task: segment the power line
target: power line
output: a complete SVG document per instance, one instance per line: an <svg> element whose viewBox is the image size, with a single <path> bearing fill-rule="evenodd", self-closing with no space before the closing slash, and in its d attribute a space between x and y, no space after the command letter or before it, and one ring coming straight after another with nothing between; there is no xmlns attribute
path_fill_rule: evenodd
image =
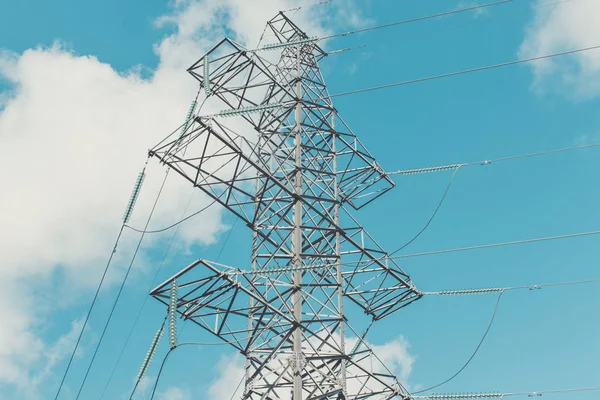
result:
<svg viewBox="0 0 600 400"><path fill-rule="evenodd" d="M422 295L460 295L483 294L498 292L502 292L518 290L538 290L547 287L567 286L584 284L595 283L600 283L600 278L591 279L572 281L564 281L544 284L528 285L509 287L494 287L486 288L468 289L448 290L428 292L421 292Z"/></svg>
<svg viewBox="0 0 600 400"><path fill-rule="evenodd" d="M494 14L483 16L479 16L470 20L465 22L448 24L437 26L433 29L423 32L416 32L404 33L400 36L396 36L395 39L402 39L418 37L444 30L464 27L470 25L477 24L492 20L526 13L529 14L532 10L561 5L565 3L570 3L574 1L583 1L581 0L562 0L558 1L548 2L537 4L528 4L524 7L513 10L506 11L504 14ZM552 13L554 9L549 12Z"/></svg>
<svg viewBox="0 0 600 400"><path fill-rule="evenodd" d="M430 19L476 10L512 2L515 0L502 0L495 2L472 6L455 9L448 11L404 20L380 25L354 30L325 36L318 38L319 41L338 37L340 37L370 31L401 25L407 24Z"/></svg>
<svg viewBox="0 0 600 400"><path fill-rule="evenodd" d="M567 55L598 49L600 48L600 45L588 47L556 53L546 55L523 59L480 67L437 75L421 78L393 83L345 92L329 95L328 98L338 97L373 91L392 87L401 86L428 81L477 72L487 70L525 63Z"/></svg>
<svg viewBox="0 0 600 400"><path fill-rule="evenodd" d="M97 344L96 344L92 358L87 368L82 382L77 393L76 400L80 397L82 391L88 376L100 347L115 310L135 260L142 243L145 234L142 233L135 250L127 270L112 306L109 315ZM165 185L170 169L167 169L165 176L161 185L155 201L146 222L145 229L149 224L150 222L159 200Z"/></svg>
<svg viewBox="0 0 600 400"><path fill-rule="evenodd" d="M379 257L377 260L381 261L425 256L473 250L500 247L514 245L564 239L597 235L600 234L600 231L590 231L570 234L536 238L513 241L463 247L437 250L426 252L406 254L405 255L385 256ZM302 270L308 270L329 268L338 265L353 265L375 263L369 259L367 260L359 260L343 262L317 264L313 265L308 265L302 268ZM246 274L254 274L259 275L267 273L278 273L284 270L279 268L265 271L251 271L241 270L237 273Z"/></svg>
<svg viewBox="0 0 600 400"><path fill-rule="evenodd" d="M406 243L390 253L389 256L392 256L405 248L416 240L428 228L440 209L447 195L457 173L460 168L475 165L488 165L492 163L511 160L527 158L564 152L600 146L600 142L595 143L569 147L516 155L466 163L445 165L415 169L402 170L389 173L387 175L408 175L442 171L455 169L438 204L430 218L421 230L412 238Z"/></svg>
<svg viewBox="0 0 600 400"><path fill-rule="evenodd" d="M536 391L532 391L528 392L524 391L518 392L508 392L470 393L457 393L437 394L417 396L411 396L410 399L446 400L457 399L497 398L501 399L505 397L514 396L521 396L536 397L548 394L566 394L580 392L600 391L600 387L589 387L585 388L580 388L556 390Z"/></svg>
<svg viewBox="0 0 600 400"><path fill-rule="evenodd" d="M485 331L474 351L464 365L455 373L447 379L439 383L424 389L414 392L416 394L423 393L433 389L441 386L451 381L467 368L467 367L474 358L478 352L486 338L494 322L499 306L502 296L504 292L502 290L498 296L494 309L493 313L486 330Z"/></svg>
<svg viewBox="0 0 600 400"><path fill-rule="evenodd" d="M205 207L198 211L163 229L153 231L143 230L139 230L128 225L125 226L137 232L146 233L156 233L165 231L177 225L177 228L171 238L162 260L151 282L148 292L150 291L163 267L179 229L180 224L207 209L217 201L215 200ZM108 379L103 389L100 400L104 397L116 370L120 363L123 355L147 302L148 297L146 295L130 329L125 342L121 349L120 353L115 364L114 364ZM186 121L181 128L181 134L184 134L188 124L192 119L193 114L202 88L199 88L195 98L192 103ZM190 205L195 192L192 191L185 208L182 214L185 215ZM198 107L198 112L200 112L207 100L206 96ZM182 154L186 155L187 147Z"/></svg>
<svg viewBox="0 0 600 400"><path fill-rule="evenodd" d="M92 302L88 311L82 327L73 350L71 354L65 371L61 379L57 392L55 396L55 400L57 399L60 393L67 375L70 369L73 360L83 335L85 329L88 323L90 316L95 305L100 291L102 287L109 268L121 237L124 229L124 223L120 229L112 251L105 268L99 284L94 295Z"/></svg>
<svg viewBox="0 0 600 400"><path fill-rule="evenodd" d="M360 29L344 32L318 37L310 38L306 39L308 42L313 43L337 37L347 36L359 33L412 23L425 20L432 19L455 14L467 12L512 2L515 0L501 0L495 2L472 6L455 9L449 11L427 15L380 25ZM286 45L286 43L277 43L273 44L269 44L249 51L254 52L273 49L282 45ZM299 11L300 9L328 3L329 0L298 7L283 11L281 12L295 11ZM265 36L266 27L259 41L259 46Z"/></svg>
<svg viewBox="0 0 600 400"><path fill-rule="evenodd" d="M208 205L178 221L164 228L155 230L138 229L133 227L129 225L125 225L125 227L134 231L146 234L151 234L160 233L176 227L182 223L199 214L203 212L209 208L216 203L216 200L212 200Z"/></svg>
<svg viewBox="0 0 600 400"><path fill-rule="evenodd" d="M296 12L298 11L320 5L328 4L330 0L323 0L315 3L307 4L288 9L280 11L282 12L282 13L294 11Z"/></svg>
<svg viewBox="0 0 600 400"><path fill-rule="evenodd" d="M149 400L153 400L155 395L158 384L164 368L169 357L174 350L183 346L190 345L222 345L229 344L226 342L183 342L185 343L176 344L178 345L169 349L169 350L163 359L161 366L158 372L157 377L153 386L153 389ZM129 399L132 399L134 393L132 393Z"/></svg>
<svg viewBox="0 0 600 400"><path fill-rule="evenodd" d="M70 369L73 360L82 338L84 332L99 295L99 293L103 285L114 256L117 250L118 245L124 230L125 225L133 210L134 205L139 194L149 159L147 159L145 163L142 171L139 175L133 192L128 204L125 217L124 218L112 251L110 255L95 293L91 304L72 352L69 359L66 369L61 379L57 392L55 396L55 400L58 399L66 378Z"/></svg>
<svg viewBox="0 0 600 400"><path fill-rule="evenodd" d="M416 240L429 226L437 214L441 207L448 193L456 175L461 166L457 166L450 179L442 196L439 201L437 206L429 219L422 229L406 243L390 253L389 256L392 256L405 248Z"/></svg>
<svg viewBox="0 0 600 400"><path fill-rule="evenodd" d="M116 370L120 363L125 351L139 320L147 302L148 296L144 296L144 299L140 308L132 325L115 364L112 369L107 382L100 397L101 400L104 396L108 388ZM160 265L155 274L147 291L148 293L152 289L159 274L163 267L179 229L179 224L171 237L170 241L164 255ZM192 192L189 199L183 214L186 213L193 197L194 192Z"/></svg>
<svg viewBox="0 0 600 400"><path fill-rule="evenodd" d="M147 297L146 297L139 311L135 321L129 333L128 337L119 357L119 361L123 354L125 347L131 336L137 322L139 318L146 303ZM229 231L218 253L216 258L216 262L218 262L223 251L230 237L232 232L235 228L237 224L237 218L232 227ZM165 260L177 231L176 231L171 239L171 241L160 266L154 277L152 287ZM197 343L185 342L177 345L176 347L184 345L190 345L194 344L201 345L210 345L227 344L225 343ZM136 383L130 396L132 398L139 384L139 379ZM185 326L184 324L178 336L182 336L181 335ZM116 364L111 374L112 375L116 368ZM159 378L161 373L159 372ZM162 365L161 370L162 372Z"/></svg>
<svg viewBox="0 0 600 400"><path fill-rule="evenodd" d="M507 246L521 244L555 240L580 237L596 235L600 234L600 231L590 231L586 232L576 233L571 234L551 236L513 241L471 246L457 248L437 250L433 251L394 256L388 258L395 259L417 257L448 253L466 251Z"/></svg>
<svg viewBox="0 0 600 400"><path fill-rule="evenodd" d="M475 289L455 290L432 292L423 292L420 294L429 295L453 295L476 294L499 292L492 317L485 332L474 351L464 365L454 374L449 378L437 384L422 390L413 393L418 394L423 393L443 385L451 381L463 371L475 357L486 338L492 326L498 311L499 304L504 293L508 291L528 289L526 290L537 290L546 287L550 287L596 283L600 282L600 278L575 281L567 281L527 286L519 286L500 288L491 288ZM461 395L446 395L448 397L443 397L444 395L439 395L425 396L422 398L439 399L477 398L494 397L498 397L503 398L503 393L496 396L487 396L484 394L476 394L469 397L458 397ZM422 397L413 397L417 399ZM511 394L516 395L517 393Z"/></svg>
<svg viewBox="0 0 600 400"><path fill-rule="evenodd" d="M474 165L478 165L482 166L497 162L534 157L545 155L571 151L596 147L600 147L600 142L596 142L590 144L574 146L563 148L516 155L484 160L480 161L476 161L458 164L453 164L436 166L414 169L405 169L387 173L389 175L409 175L426 173L442 171L450 169L455 169Z"/></svg>

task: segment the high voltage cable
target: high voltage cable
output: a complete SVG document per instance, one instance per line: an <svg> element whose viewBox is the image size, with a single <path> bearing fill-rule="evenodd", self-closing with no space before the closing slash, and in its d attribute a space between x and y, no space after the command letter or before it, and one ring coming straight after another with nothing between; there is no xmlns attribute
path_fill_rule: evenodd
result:
<svg viewBox="0 0 600 400"><path fill-rule="evenodd" d="M540 289L544 287L551 287L583 284L590 283L596 283L600 282L599 278L593 279L574 281L568 281L528 286L520 286L500 288L469 289L465 290L456 290L433 292L422 292L422 294L429 295L479 294L484 293L499 292L492 317L485 332L474 351L466 362L457 372L447 379L437 384L422 390L413 393L418 394L423 393L448 383L465 370L466 368L474 358L478 352L486 338L492 326L498 311L499 305L503 295L506 291L523 290L523 289L534 290ZM461 397L429 397L431 398L448 399Z"/></svg>
<svg viewBox="0 0 600 400"><path fill-rule="evenodd" d="M149 160L147 159L144 165L144 167L137 180L131 197L128 204L122 224L114 244L113 249L110 255L95 293L91 304L72 352L69 359L67 366L63 375L55 396L55 400L58 399L66 378L70 369L73 360L82 338L84 332L86 328L102 287L115 254L127 221L131 216L136 200L139 195L145 172Z"/></svg>
<svg viewBox="0 0 600 400"><path fill-rule="evenodd" d="M117 247L124 229L124 223L120 229L112 251L105 268L99 284L94 295L93 299L76 342L73 350L71 354L65 371L61 379L55 398L57 400L60 393L69 370L83 335L85 329L89 320L91 313L94 308L96 302L100 291L115 253L116 253Z"/></svg>
<svg viewBox="0 0 600 400"><path fill-rule="evenodd" d="M404 33L400 36L396 37L396 39L401 39L418 37L437 32L442 30L458 28L474 24L481 23L499 18L521 14L525 13L529 13L533 10L554 6L575 1L583 1L581 0L562 0L556 1L532 5L530 4L526 7L515 10L510 10L503 14L494 14L483 17L474 18L467 22L448 24L437 27L424 32L416 32ZM553 13L553 10L549 11Z"/></svg>
<svg viewBox="0 0 600 400"><path fill-rule="evenodd" d="M538 290L547 287L567 286L594 283L600 283L600 278L591 279L572 281L564 281L551 283L531 285L527 285L508 287L496 287L472 289L447 290L428 292L419 292L423 295L459 295L482 294L497 292L503 292L519 290Z"/></svg>
<svg viewBox="0 0 600 400"><path fill-rule="evenodd" d="M111 373L99 399L103 399L113 377L114 373L119 365L125 350L129 342L145 306L149 296L144 296L144 300L138 312L119 355L116 362L111 371ZM179 229L179 224L187 219L186 217L177 224L177 228L171 237L171 238L160 265L153 278L150 286L147 292L151 290L167 258L169 252ZM184 215L190 204L194 190L183 213ZM207 206L201 210L191 215L190 217L198 214L207 208ZM148 231L145 233L153 233ZM134 228L128 227L130 228L135 230Z"/></svg>
<svg viewBox="0 0 600 400"><path fill-rule="evenodd" d="M154 276L150 286L147 292L151 290L159 274L163 267L175 238L179 230L179 225L185 221L204 211L217 201L213 201L207 206L198 211L163 229L153 231L136 229L128 225L124 225L128 228L140 233L156 233L165 231L177 225L177 228L171 237L171 238L162 260ZM148 296L145 296L142 304L138 312L115 364L114 365L100 397L100 400L103 398L108 388L116 370L121 360L125 350L147 302ZM189 123L192 119L193 112L199 96L201 89L199 89L195 98L193 101L185 123L181 128L183 134L189 125ZM183 213L184 216L191 203L195 191L192 191ZM207 98L205 97L198 107L198 112L201 110L206 102ZM184 151L184 156L187 151L187 147Z"/></svg>
<svg viewBox="0 0 600 400"><path fill-rule="evenodd" d="M138 229L126 224L125 227L139 233L152 234L163 232L178 226L182 223L199 214L203 212L212 206L218 201L212 200L209 204L197 211L168 226L167 227L155 230Z"/></svg>
<svg viewBox="0 0 600 400"><path fill-rule="evenodd" d="M337 37L347 36L359 33L412 23L425 20L432 19L455 14L462 13L513 2L515 0L501 0L494 2L478 5L460 8L447 11L413 18L360 29L328 35L320 37L309 38L302 42L313 43ZM268 44L264 46L250 51L253 52L273 49L275 45L277 47L301 43L286 42L282 43ZM286 11L298 11L299 9L323 4L327 3L327 1L294 8ZM260 43L264 37L266 29L258 42Z"/></svg>
<svg viewBox="0 0 600 400"><path fill-rule="evenodd" d="M437 214L447 196L455 177L461 166L457 166L454 171L444 191L442 196L439 201L437 206L431 216L427 222L420 231L407 242L390 253L389 252L389 256L392 256L405 248L416 240L429 226Z"/></svg>
<svg viewBox="0 0 600 400"><path fill-rule="evenodd" d="M468 294L479 294L484 293L499 292L492 316L484 333L474 351L463 366L449 378L437 384L413 393L418 394L423 393L448 383L464 371L477 354L485 340L495 320L503 294L508 291L520 290L524 289L531 290L536 290L545 287L551 287L583 284L590 283L600 283L600 278L575 281L568 281L525 286L519 286L499 288L469 289L465 290L456 290L433 292L421 292L421 294L428 295L445 295ZM443 397L443 395L419 396L413 398L451 399L454 398L482 398L487 397L481 394L475 394L471 397L462 397L451 395L447 397Z"/></svg>
<svg viewBox="0 0 600 400"><path fill-rule="evenodd" d="M530 62L557 57L599 49L600 45L594 46L539 56L507 62L469 69L457 71L421 78L382 85L329 95L325 98L339 97L394 87L434 80L477 72Z"/></svg>
<svg viewBox="0 0 600 400"><path fill-rule="evenodd" d="M436 216L445 200L456 175L460 168L475 165L488 165L492 163L511 160L527 158L576 150L600 146L600 142L586 145L575 146L564 148L549 150L497 158L480 161L458 164L454 164L414 169L401 170L389 173L387 175L410 175L449 170L454 168L454 172L451 177L442 196L439 201L437 206L427 222L420 231L407 242L389 254L391 256L403 250L421 236L428 227Z"/></svg>
<svg viewBox="0 0 600 400"><path fill-rule="evenodd" d="M315 3L307 4L288 9L280 11L282 12L282 13L294 11L298 11L302 9L305 9L320 5L328 4L331 1L329 0L323 0Z"/></svg>
<svg viewBox="0 0 600 400"><path fill-rule="evenodd" d="M584 232L536 238L505 242L500 242L488 244L463 247L437 250L426 252L406 254L404 255L387 256L377 257L379 261L400 259L433 255L457 252L491 248L508 246L520 244L524 244L580 237L599 235L600 231L588 231ZM306 266L300 269L306 270L328 268L339 265L354 265L374 263L374 260L361 260L341 262L310 265ZM242 274L252 274L259 275L273 272L277 273L286 270L285 268L276 268L278 269L259 271L238 271Z"/></svg>
<svg viewBox="0 0 600 400"><path fill-rule="evenodd" d="M450 377L443 381L439 383L421 390L414 392L416 394L423 393L433 389L441 386L451 381L467 368L467 367L474 358L478 352L486 338L495 320L498 310L500 302L504 293L505 292L501 291L498 296L494 309L492 316L484 333L475 349L464 365L455 373Z"/></svg>
<svg viewBox="0 0 600 400"><path fill-rule="evenodd" d="M552 236L521 240L480 245L471 246L447 249L438 250L426 252L408 254L404 255L398 255L388 258L393 259L397 259L417 257L448 253L466 251L499 247L521 244L531 243L555 240L580 237L596 235L600 234L600 231L590 231L586 232Z"/></svg>
<svg viewBox="0 0 600 400"><path fill-rule="evenodd" d="M490 159L480 161L476 161L458 164L453 164L436 166L414 169L406 169L387 173L387 175L410 175L441 171L476 165L484 166L489 164L503 161L527 158L576 150L596 147L600 147L600 142L597 142L589 144L569 147L536 152Z"/></svg>
<svg viewBox="0 0 600 400"><path fill-rule="evenodd" d="M218 262L222 253L228 242L231 236L231 235L237 224L237 218L232 227L229 231L216 257L216 262ZM189 343L185 342L177 345L177 347L184 345L190 345L194 344L201 345L213 345L226 344L224 343ZM137 388L140 382L138 380L135 385L130 397L130 399L134 395ZM178 232L175 232L171 240L171 242L164 257L163 262L166 258L168 252L175 235ZM136 322L139 317L146 302L147 296L136 318ZM135 322L129 333L128 340L132 333L135 326ZM183 333L183 329L186 328L184 324L181 330L178 335L179 336ZM156 272L153 283L158 275L159 271ZM121 353L121 356L126 346L126 343ZM114 368L112 373L114 373ZM161 265L162 268L162 262Z"/></svg>
<svg viewBox="0 0 600 400"><path fill-rule="evenodd" d="M159 381L166 363L170 355L174 350L187 345L211 346L214 345L222 345L229 344L226 342L185 342L179 344L176 346L169 349L162 362L153 386L153 389L149 400L153 400L154 398ZM130 397L130 400L133 398L133 392Z"/></svg>
<svg viewBox="0 0 600 400"><path fill-rule="evenodd" d="M536 397L548 394L566 394L580 392L600 391L600 387L590 387L586 388L565 389L559 390L534 391L526 392L523 391L519 392L501 392L479 393L475 393L471 394L467 393L457 393L437 394L417 396L412 396L408 399L445 400L458 399L497 398L501 399L505 397L514 396L521 396Z"/></svg>
<svg viewBox="0 0 600 400"><path fill-rule="evenodd" d="M400 21L365 28L319 37L318 40L324 40L337 37L346 36L359 33L401 25L436 18L480 9L499 5L513 2L515 0L502 0L498 1L474 6L459 8L444 12L418 17Z"/></svg>
<svg viewBox="0 0 600 400"><path fill-rule="evenodd" d="M92 367L96 356L100 347L117 305L137 255L145 235L143 232L138 242L132 258L112 306L109 315L97 344L96 344L92 358L88 366L82 382L77 393L76 400L80 397L82 391ZM146 222L145 229L149 224L154 212L163 190L170 170L168 169L161 185L155 201Z"/></svg>

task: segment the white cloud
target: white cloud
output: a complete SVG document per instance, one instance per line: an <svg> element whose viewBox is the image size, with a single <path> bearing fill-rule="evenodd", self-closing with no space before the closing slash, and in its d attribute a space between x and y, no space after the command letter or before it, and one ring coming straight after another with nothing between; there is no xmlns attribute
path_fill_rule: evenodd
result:
<svg viewBox="0 0 600 400"><path fill-rule="evenodd" d="M157 397L160 400L187 400L191 399L191 397L188 392L176 387L170 387L165 391L161 393L158 394Z"/></svg>
<svg viewBox="0 0 600 400"><path fill-rule="evenodd" d="M0 313L4 317L0 329L0 384L31 390L31 383L46 377L50 369L69 352L76 326L53 346L42 339L42 332L52 322L45 317L54 310L51 304L68 305L77 294L88 293L97 282L112 245L125 206L137 174L144 164L146 150L180 124L197 89L196 83L184 70L226 32L252 47L261 35L265 21L279 10L296 5L294 1L266 0L249 2L245 0L177 0L172 13L157 20L157 25L174 24L175 33L162 39L154 48L159 59L157 68L146 79L139 72L147 67L137 66L126 72L118 71L95 56L78 54L62 43L27 50L19 54L0 49L0 79L10 83L12 90L0 93L0 182L4 183L0 203L0 239L3 256L0 266ZM181 179L169 179L150 228L163 227L179 218L192 190ZM324 6L297 13L294 20L313 35L323 33L323 21L333 21L340 12L351 15L351 23L360 23L360 14L354 11L352 0L339 0L335 6ZM220 210L212 209L203 215L202 228L186 225L179 231L184 244L201 243L210 244L223 228ZM151 161L132 224L141 227L157 192L165 170ZM127 234L117 253L117 265L127 259L137 237ZM207 198L196 194L189 211L197 210L207 203ZM15 297L22 299L16 308Z"/></svg>
<svg viewBox="0 0 600 400"><path fill-rule="evenodd" d="M399 380L404 386L408 386L409 379L412 372L412 367L415 361L415 357L409 353L410 344L404 336L399 336L399 337L389 342L379 345L373 345L372 348L375 354L377 354L385 366L395 373Z"/></svg>
<svg viewBox="0 0 600 400"><path fill-rule="evenodd" d="M600 3L595 0L582 0L561 3L552 7L544 6L545 1L538 0L533 3L534 9L534 17L527 28L525 38L520 48L519 55L526 58L570 50L600 45L600 27L597 23L597 16L600 11ZM600 50L592 50L577 54L539 61L529 64L534 74L534 89L539 92L558 91L577 99L585 99L600 96Z"/></svg>
<svg viewBox="0 0 600 400"><path fill-rule="evenodd" d="M211 400L227 400L231 399L236 391L238 395L242 394L244 389L243 383L238 387L244 375L245 369L244 358L238 354L222 356L216 365L217 377L211 384L208 390L209 398Z"/></svg>

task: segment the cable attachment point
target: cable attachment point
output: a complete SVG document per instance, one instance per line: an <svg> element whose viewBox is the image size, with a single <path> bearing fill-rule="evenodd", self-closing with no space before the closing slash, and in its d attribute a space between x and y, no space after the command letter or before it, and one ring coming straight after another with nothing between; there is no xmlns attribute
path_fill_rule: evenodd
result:
<svg viewBox="0 0 600 400"><path fill-rule="evenodd" d="M123 223L128 223L130 219L136 202L139 196L141 189L145 176L145 172L143 170L138 176L131 195L125 212L123 218Z"/></svg>
<svg viewBox="0 0 600 400"><path fill-rule="evenodd" d="M177 311L178 291L178 287L177 283L174 279L171 285L170 296L170 301L168 309L169 325L169 341L171 348L175 348L177 345L177 329L176 325Z"/></svg>

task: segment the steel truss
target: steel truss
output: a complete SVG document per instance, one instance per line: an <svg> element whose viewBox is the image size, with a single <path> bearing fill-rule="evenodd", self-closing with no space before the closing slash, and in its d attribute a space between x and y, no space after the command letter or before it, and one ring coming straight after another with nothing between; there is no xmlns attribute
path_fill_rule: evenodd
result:
<svg viewBox="0 0 600 400"><path fill-rule="evenodd" d="M203 86L207 94L219 98L227 109L216 116L196 116L181 136L167 139L149 152L245 222L253 233L251 268L239 269L200 259L153 290L150 295L169 306L172 281L178 285L177 311L183 319L189 320L233 346L246 358L245 399L318 399L409 398L409 394L364 342L346 343L349 326L343 310L345 299L360 307L374 321L382 319L421 297L411 280L349 213L348 208L358 209L373 201L395 185L338 114L329 97L318 63L325 53L281 12L266 25L280 45L267 46L271 52L250 51L229 39L223 39L188 70ZM230 128L220 116L231 116L236 128Z"/></svg>

